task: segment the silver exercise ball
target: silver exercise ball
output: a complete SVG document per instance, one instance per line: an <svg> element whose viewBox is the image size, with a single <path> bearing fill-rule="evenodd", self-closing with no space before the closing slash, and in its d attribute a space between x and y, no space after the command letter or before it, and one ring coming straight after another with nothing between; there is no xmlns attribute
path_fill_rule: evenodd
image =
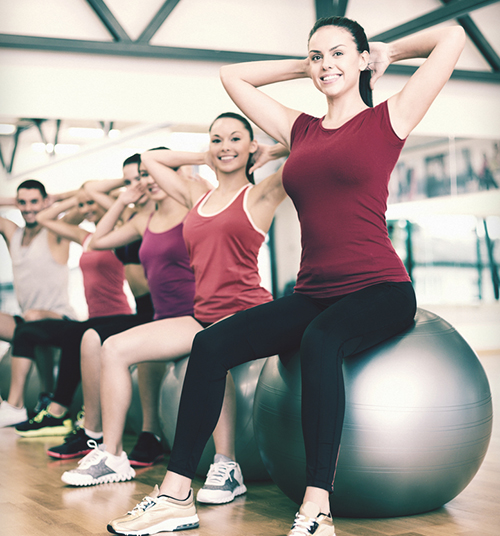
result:
<svg viewBox="0 0 500 536"><path fill-rule="evenodd" d="M346 391L346 411L331 506L334 515L346 517L393 517L417 514L439 508L459 494L469 483L478 470L485 456L491 435L492 419L492 403L487 377L473 350L451 325L433 313L418 308L415 326L385 342L345 360L343 366ZM297 354L285 368L277 357L270 358L264 368L256 391L254 409L254 426L257 443L263 460L273 480L284 493L297 503L301 503L305 487L305 460L300 413L301 399L300 362Z"/></svg>
<svg viewBox="0 0 500 536"><path fill-rule="evenodd" d="M127 413L125 431L138 435L141 433L142 427L142 421L143 417L142 412L142 407L139 390L138 379L138 370L136 365L131 368L132 394L132 398L130 406Z"/></svg>
<svg viewBox="0 0 500 536"><path fill-rule="evenodd" d="M264 358L241 365L231 370L236 389L236 398L237 410L235 440L236 459L240 465L245 480L269 480L269 476L262 461L254 438L253 421L253 410L255 389L262 369L267 359ZM188 357L173 363L168 363L160 395L160 420L163 432L169 445L173 445L174 438L181 393L188 362ZM205 477L216 453L212 437L211 437L204 451L196 472L200 476Z"/></svg>

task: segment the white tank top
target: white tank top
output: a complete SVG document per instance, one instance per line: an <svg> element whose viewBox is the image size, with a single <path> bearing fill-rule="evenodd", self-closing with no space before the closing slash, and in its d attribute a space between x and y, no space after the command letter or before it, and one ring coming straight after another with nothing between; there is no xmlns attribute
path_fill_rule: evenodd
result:
<svg viewBox="0 0 500 536"><path fill-rule="evenodd" d="M39 309L51 311L70 318L75 318L75 314L69 302L68 287L68 281L69 271L67 266L56 262L51 253L48 240L48 230L43 227L27 247L21 245L24 232L24 228L18 228L13 235L10 245L10 254L12 262L14 285L17 300L22 312L32 309Z"/></svg>

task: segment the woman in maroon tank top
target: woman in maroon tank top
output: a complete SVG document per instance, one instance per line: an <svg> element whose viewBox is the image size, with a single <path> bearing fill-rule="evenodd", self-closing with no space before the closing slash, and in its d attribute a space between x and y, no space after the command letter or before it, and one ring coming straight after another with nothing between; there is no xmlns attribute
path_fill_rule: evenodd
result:
<svg viewBox="0 0 500 536"><path fill-rule="evenodd" d="M180 405L176 434L166 476L158 492L126 515L111 522L108 528L118 534L148 534L196 525L196 510L190 488L198 457L218 418L227 370L239 364L300 346L302 377L302 422L306 456L306 490L303 503L288 536L316 534L334 536L335 531L330 512L329 496L332 491L345 407L341 361L398 333L412 324L416 306L412 285L395 255L383 226L388 176L398 154L389 148L401 149L403 141L419 122L452 73L465 42L464 31L458 26L428 31L387 44L373 44L369 47L364 31L356 22L340 17L319 19L310 35L307 59L251 62L221 67L221 80L236 105L265 132L291 150L283 172L284 185L298 211L302 234L302 256L297 288L294 294L233 315L199 334L194 341ZM311 78L316 88L327 98L327 114L317 119L287 107L257 88L266 85L300 78ZM427 58L402 89L383 104L372 109L369 68L375 69L372 84L391 62L415 57ZM371 269L374 249L384 256L382 280ZM366 140L366 123L376 136ZM382 157L372 149L375 144L382 149ZM378 174L379 163L384 165L384 174ZM344 149L345 137L351 142Z"/></svg>
<svg viewBox="0 0 500 536"><path fill-rule="evenodd" d="M144 362L173 360L188 355L195 335L209 325L239 310L273 300L271 294L260 286L257 262L258 251L272 222L275 209L285 197L281 182L281 169L255 186L250 172L268 161L289 154L281 145L261 146L253 139L252 128L247 120L238 114L227 113L218 117L210 128L210 150L201 153L164 150L148 151L142 155L141 162L170 200L179 204L185 212L193 208L194 216L206 219L206 225L222 219L231 211L232 217L241 220L217 230L217 242L227 243L253 240L253 256L244 264L235 249L224 249L224 253L201 253L210 258L201 273L194 267L197 292L194 300L208 316L198 318L196 308L194 316L166 318L138 326L107 339L103 345L101 353L101 401L105 450L97 449L81 461L78 469L63 473L63 481L72 485L85 485L128 480L134 475L122 445L122 439L126 416L131 400L130 366ZM235 461L234 444L235 414L235 396L234 385L230 377L219 424L214 432L217 460L212 466L206 486L200 491L199 501L225 504L246 491L239 466ZM181 166L209 164L215 171L219 186L214 188L206 181L183 176L177 171ZM235 303L235 291L228 293L229 283L237 285L240 279L250 281L244 290L249 299ZM218 280L219 289L211 287L210 296L199 297L199 290L206 282L201 279ZM188 240L188 250L195 248L210 238L207 231ZM236 280L230 280L233 265L244 266L242 273L238 272ZM125 235L123 228L112 232L108 237ZM227 480L237 482L237 486L227 486ZM183 227L191 225L189 214ZM219 296L207 306L205 302L215 296ZM227 254L237 257L234 264ZM211 310L217 310L216 316L210 315ZM125 228L137 225L131 222Z"/></svg>

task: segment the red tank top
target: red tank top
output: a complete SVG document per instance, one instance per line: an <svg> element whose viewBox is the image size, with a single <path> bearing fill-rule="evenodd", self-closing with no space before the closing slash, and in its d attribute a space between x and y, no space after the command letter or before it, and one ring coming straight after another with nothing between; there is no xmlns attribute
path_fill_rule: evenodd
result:
<svg viewBox="0 0 500 536"><path fill-rule="evenodd" d="M258 254L266 234L256 227L246 209L246 201L251 185L246 185L238 191L227 206L213 215L203 215L203 207L212 192L202 197L189 213L184 223L183 233L195 278L195 294L194 309L196 319L205 322L215 322L229 315L272 300L272 295L261 286L261 280L258 270Z"/></svg>
<svg viewBox="0 0 500 536"><path fill-rule="evenodd" d="M123 265L111 250L94 250L86 251L86 247L91 237L89 233L83 244L84 250L80 258L80 267L83 275L84 291L88 307L89 318L105 316L133 314L124 291L125 274Z"/></svg>
<svg viewBox="0 0 500 536"><path fill-rule="evenodd" d="M394 132L390 123L387 101L375 107L364 110L336 130L322 127L322 118L301 114L294 123L291 134L291 152L283 171L283 183L297 210L301 228L302 255L295 291L315 297L331 297L350 293L381 282L398 282L409 281L408 275L389 238L385 219L390 175L397 161L404 143Z"/></svg>

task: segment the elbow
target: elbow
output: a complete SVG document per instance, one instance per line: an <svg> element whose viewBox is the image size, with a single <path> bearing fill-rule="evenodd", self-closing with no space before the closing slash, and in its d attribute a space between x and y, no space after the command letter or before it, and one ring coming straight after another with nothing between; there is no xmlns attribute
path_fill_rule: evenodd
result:
<svg viewBox="0 0 500 536"><path fill-rule="evenodd" d="M466 34L464 28L460 25L456 25L449 28L450 38L453 39L454 46L458 48L460 51L464 48L466 40Z"/></svg>

